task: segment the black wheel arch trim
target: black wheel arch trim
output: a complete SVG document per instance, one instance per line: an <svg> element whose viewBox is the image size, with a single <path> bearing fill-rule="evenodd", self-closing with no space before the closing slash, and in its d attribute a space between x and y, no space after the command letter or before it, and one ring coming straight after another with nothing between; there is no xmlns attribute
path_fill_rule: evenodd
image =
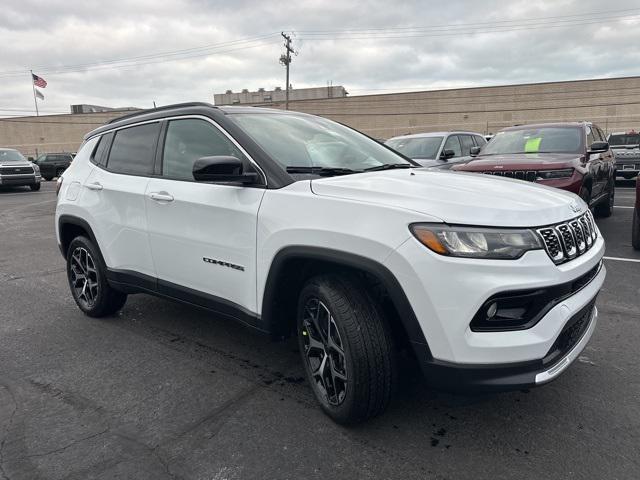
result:
<svg viewBox="0 0 640 480"><path fill-rule="evenodd" d="M323 261L340 266L357 269L372 275L380 281L385 288L396 310L415 353L421 362L432 361L433 358L425 336L413 309L405 293L397 279L389 269L377 261L352 253L320 247L302 246L289 246L282 249L274 256L267 277L262 302L262 311L261 318L266 328L272 332L277 331L276 322L276 308L275 301L278 289L282 287L277 282L288 260L310 260Z"/></svg>
<svg viewBox="0 0 640 480"><path fill-rule="evenodd" d="M57 226L58 230L59 237L61 241L58 246L60 250L63 257L66 258L67 253L62 242L62 233L64 225L72 225L80 227L86 231L91 241L95 244L99 251L99 254L102 255L96 238L92 228L87 221L79 217L72 215L64 214L59 217Z"/></svg>

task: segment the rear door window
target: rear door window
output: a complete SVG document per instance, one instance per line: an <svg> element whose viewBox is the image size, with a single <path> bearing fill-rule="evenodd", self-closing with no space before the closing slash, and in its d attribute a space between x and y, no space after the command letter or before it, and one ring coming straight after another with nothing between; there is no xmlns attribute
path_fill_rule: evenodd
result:
<svg viewBox="0 0 640 480"><path fill-rule="evenodd" d="M459 135L462 147L462 156L468 156L470 155L470 151L475 145L474 143L471 135Z"/></svg>
<svg viewBox="0 0 640 480"><path fill-rule="evenodd" d="M109 155L107 166L107 170L116 173L135 175L149 175L152 173L157 142L160 129L160 123L151 123L123 129L116 132Z"/></svg>

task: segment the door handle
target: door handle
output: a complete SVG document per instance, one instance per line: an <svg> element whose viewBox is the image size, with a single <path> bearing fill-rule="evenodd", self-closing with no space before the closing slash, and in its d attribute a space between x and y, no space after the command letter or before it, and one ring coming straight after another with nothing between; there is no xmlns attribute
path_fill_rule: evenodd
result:
<svg viewBox="0 0 640 480"><path fill-rule="evenodd" d="M103 186L98 182L93 182L95 183L87 184L86 187L91 190L98 191L103 189Z"/></svg>
<svg viewBox="0 0 640 480"><path fill-rule="evenodd" d="M150 198L153 200L160 202L170 202L174 200L174 197L166 192L154 192L149 194Z"/></svg>

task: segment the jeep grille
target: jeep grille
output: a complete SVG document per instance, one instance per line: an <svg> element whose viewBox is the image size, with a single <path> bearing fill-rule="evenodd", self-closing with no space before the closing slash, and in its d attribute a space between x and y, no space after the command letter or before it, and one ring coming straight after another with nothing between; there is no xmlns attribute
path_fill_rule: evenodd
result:
<svg viewBox="0 0 640 480"><path fill-rule="evenodd" d="M593 246L597 237L597 231L594 220L589 210L586 213L579 217L570 221L538 229L537 231L544 243L546 251L555 264L560 264L566 262L583 254Z"/></svg>

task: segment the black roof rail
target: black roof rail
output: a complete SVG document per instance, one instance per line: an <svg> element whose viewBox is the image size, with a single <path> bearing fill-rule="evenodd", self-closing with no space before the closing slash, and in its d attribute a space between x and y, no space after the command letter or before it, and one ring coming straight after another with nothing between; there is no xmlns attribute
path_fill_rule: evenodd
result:
<svg viewBox="0 0 640 480"><path fill-rule="evenodd" d="M205 102L186 102L188 103L172 104L150 109L146 109L142 110L115 118L108 121L107 124L111 124L122 120L127 119L138 116L156 112L160 111L186 107L207 107L216 108L215 106L209 103Z"/></svg>

